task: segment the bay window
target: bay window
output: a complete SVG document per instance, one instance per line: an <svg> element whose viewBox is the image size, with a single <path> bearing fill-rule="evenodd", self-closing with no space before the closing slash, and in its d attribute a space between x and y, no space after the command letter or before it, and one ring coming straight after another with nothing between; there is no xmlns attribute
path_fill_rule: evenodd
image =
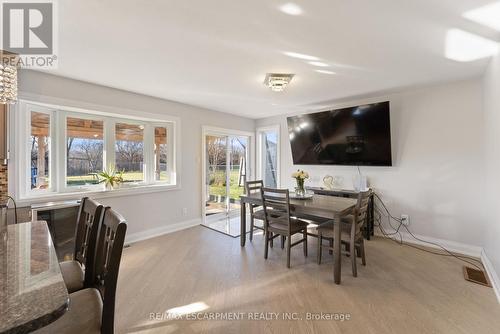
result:
<svg viewBox="0 0 500 334"><path fill-rule="evenodd" d="M17 122L22 130L17 136L20 144L17 148L20 157L25 157L19 161L20 198L79 192L89 192L120 191L137 187L160 186L173 186L177 185L175 150L175 129L176 121L163 121L124 116L95 111L89 111L72 108L50 106L34 103L21 101L17 110ZM123 182L119 190L107 190L98 173L108 170L114 170L122 174Z"/></svg>

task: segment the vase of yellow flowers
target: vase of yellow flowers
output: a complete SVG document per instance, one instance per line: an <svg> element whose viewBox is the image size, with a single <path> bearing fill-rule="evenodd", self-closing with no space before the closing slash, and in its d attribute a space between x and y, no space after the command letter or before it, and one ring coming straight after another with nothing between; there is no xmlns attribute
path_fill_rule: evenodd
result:
<svg viewBox="0 0 500 334"><path fill-rule="evenodd" d="M306 194L304 185L305 181L305 180L309 178L309 174L306 172L302 170L298 170L292 174L292 176L296 181L296 185L295 192L297 196L303 196Z"/></svg>

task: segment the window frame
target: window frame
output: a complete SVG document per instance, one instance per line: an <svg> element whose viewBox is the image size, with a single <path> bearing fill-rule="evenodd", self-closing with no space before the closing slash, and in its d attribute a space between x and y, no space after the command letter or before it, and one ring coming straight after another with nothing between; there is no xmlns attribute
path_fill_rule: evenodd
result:
<svg viewBox="0 0 500 334"><path fill-rule="evenodd" d="M159 122L154 122L149 124L152 129L151 133L153 138L152 139L152 144L151 151L153 164L152 169L152 173L151 177L156 183L161 184L169 184L169 181L155 180L155 175L154 152L154 132L155 128L159 127L163 127L166 129L167 133L167 172L169 175L169 179L171 180L176 178L175 168L176 164L175 145L172 150L169 143L175 143L175 136L174 138L175 131L173 123L167 123L167 124ZM171 163L168 162L171 161Z"/></svg>
<svg viewBox="0 0 500 334"><path fill-rule="evenodd" d="M31 193L35 196L41 196L54 193L58 186L58 181L56 167L57 169L57 154L54 143L57 139L57 127L55 126L56 114L56 110L52 108L46 108L35 105L31 105L32 108L26 110L25 115L25 124L26 134L24 137L25 148L24 153L24 158L26 167L23 174L25 182L24 187L24 191L27 193ZM31 149L29 140L27 140L31 135L31 113L33 112L40 113L49 115L49 153L48 176L50 181L48 189L31 189Z"/></svg>
<svg viewBox="0 0 500 334"><path fill-rule="evenodd" d="M277 149L276 156L277 154L276 167L276 176L277 188L281 187L281 139L280 124L267 126L256 128L257 152L256 167L256 171L257 179L264 180L265 176L265 166L264 168L265 159L263 159L263 154L265 153L263 147L264 142L263 137L266 133L271 132L276 132L277 138Z"/></svg>
<svg viewBox="0 0 500 334"><path fill-rule="evenodd" d="M167 190L180 188L180 177L176 171L180 170L178 155L180 138L178 130L180 122L179 118L167 116L166 120L132 116L128 117L122 114L113 113L34 102L22 99L15 107L16 122L17 128L21 129L15 138L17 155L22 158L16 160L16 168L18 172L15 189L20 190L15 192L16 198L20 200L27 200L35 198L45 198L94 193L112 193L145 192ZM103 167L106 168L111 164L116 166L115 153L116 140L115 129L117 123L144 125L143 149L144 181L124 183L117 189L110 190L105 188L103 184L93 185L68 186L66 182L67 178L67 164L68 160L67 151L67 118L76 118L103 121ZM50 124L49 169L50 185L48 189L31 189L31 148L27 139L31 136L31 111L50 114ZM170 181L154 181L154 127L165 127L167 131L167 142L169 153L167 157L170 168Z"/></svg>
<svg viewBox="0 0 500 334"><path fill-rule="evenodd" d="M64 147L60 148L65 150L62 152L62 162L64 166L64 170L62 175L57 175L61 177L59 183L61 185L60 190L61 193L65 193L79 191L85 192L86 191L99 191L102 187L102 185L95 185L69 186L67 184L67 172L68 156L66 153L66 147L68 139L67 124L68 118L75 118L87 120L99 121L103 121L103 166L105 166L106 158L105 154L106 150L105 146L106 144L106 122L104 117L98 115L69 112L62 111L62 124L64 125L63 129L64 133L63 137Z"/></svg>
<svg viewBox="0 0 500 334"><path fill-rule="evenodd" d="M144 127L143 132L143 177L143 181L127 182L122 182L121 187L128 188L143 185L147 185L155 182L149 178L150 172L150 157L151 153L149 152L150 144L150 126L149 122L140 120L120 118L109 119L109 123L112 123L113 131L112 136L110 136L110 140L109 147L113 146L112 153L112 159L108 159L108 157L106 157L104 165L106 169L110 164L111 160L112 161L111 165L116 166L116 125L119 124L142 126ZM106 141L105 142L105 146L107 146Z"/></svg>

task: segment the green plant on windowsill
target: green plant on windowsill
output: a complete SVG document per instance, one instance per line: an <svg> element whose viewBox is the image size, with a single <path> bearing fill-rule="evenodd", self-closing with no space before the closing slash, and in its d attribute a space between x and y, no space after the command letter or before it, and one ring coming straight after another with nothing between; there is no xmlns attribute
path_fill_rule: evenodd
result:
<svg viewBox="0 0 500 334"><path fill-rule="evenodd" d="M106 187L106 189L110 190L118 188L124 180L123 179L123 175L124 171L117 171L115 167L114 166L110 166L97 174L101 178L103 178L98 182L100 183L104 182Z"/></svg>

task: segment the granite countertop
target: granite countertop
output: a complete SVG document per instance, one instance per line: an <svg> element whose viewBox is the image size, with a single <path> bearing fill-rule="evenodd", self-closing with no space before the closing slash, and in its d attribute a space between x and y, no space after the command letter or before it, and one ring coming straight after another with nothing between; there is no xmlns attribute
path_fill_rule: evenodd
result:
<svg viewBox="0 0 500 334"><path fill-rule="evenodd" d="M69 302L69 296L61 274L56 252L45 221L33 222L11 225L0 232L0 317L0 333L27 333L44 326L54 321L66 312Z"/></svg>

